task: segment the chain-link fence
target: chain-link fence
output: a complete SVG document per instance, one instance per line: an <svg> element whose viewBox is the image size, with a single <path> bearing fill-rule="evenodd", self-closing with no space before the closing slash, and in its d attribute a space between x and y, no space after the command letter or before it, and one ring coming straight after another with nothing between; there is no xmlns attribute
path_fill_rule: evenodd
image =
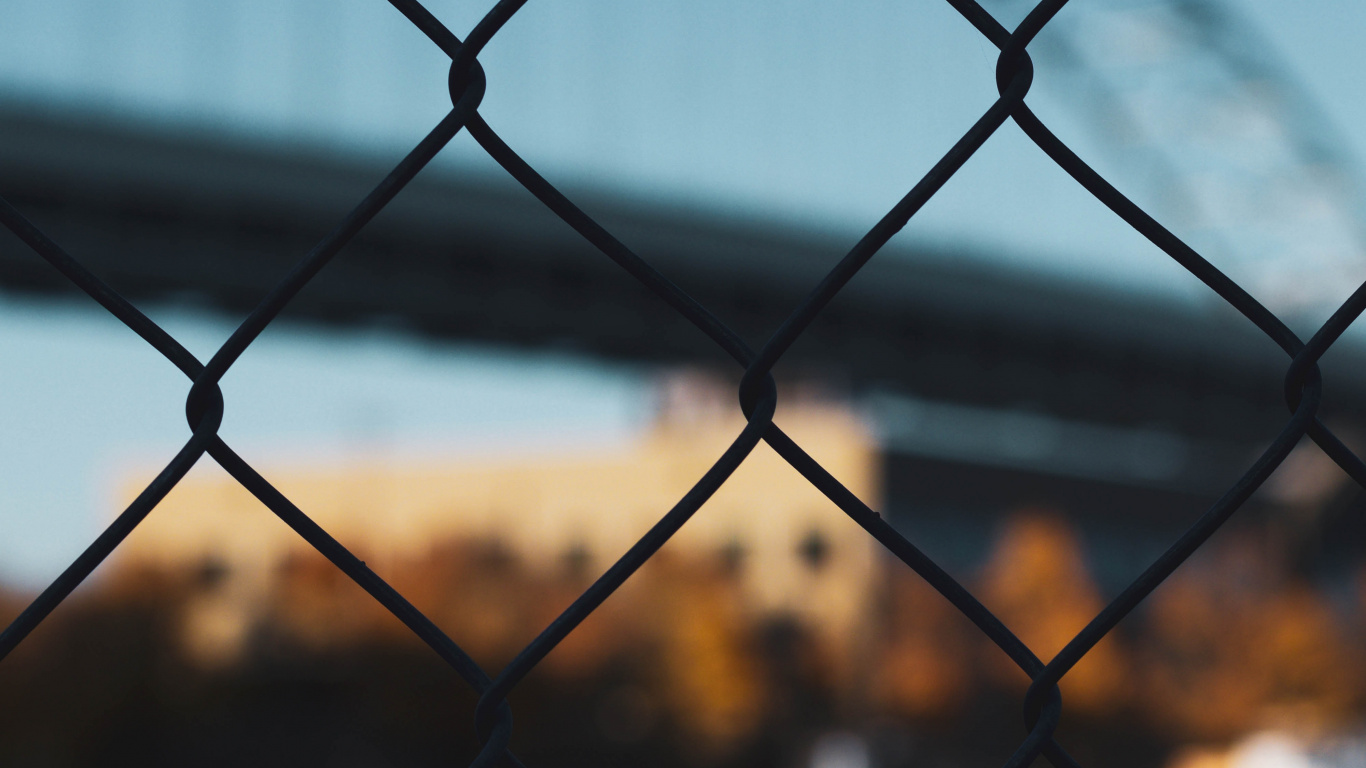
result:
<svg viewBox="0 0 1366 768"><path fill-rule="evenodd" d="M29 222L15 207L0 199L0 220L43 258L166 357L191 380L185 411L193 435L160 473L94 542L0 634L0 659L7 655L122 542L206 452L292 529L377 600L452 667L480 695L474 722L482 747L473 765L521 764L509 749L513 716L506 697L542 659L669 540L763 440L815 487L963 613L1033 680L1023 702L1026 737L1005 765L1026 766L1041 754L1057 767L1077 764L1053 737L1064 705L1057 683L1109 632L1238 510L1306 435L1364 488L1366 467L1316 416L1323 388L1316 363L1366 306L1366 286L1357 290L1307 342L1301 341L1280 319L1098 175L1035 116L1024 102L1034 75L1026 47L1067 1L1042 0L1012 33L972 0L947 1L1000 51L996 72L999 97L938 163L840 260L757 351L702 306L572 203L501 140L478 112L487 82L476 56L526 0L501 0L462 42L415 0L389 1L451 58L448 82L453 108L372 192L274 288L205 364ZM511 176L578 233L693 324L745 370L737 395L748 423L714 464L655 525L494 677L487 674L451 638L262 477L217 434L226 407L217 382L299 291L463 128ZM1009 120L1099 201L1224 299L1284 350L1289 358L1283 393L1291 416L1273 442L1224 495L1050 661L1040 659L966 589L808 455L773 419L779 392L770 370L829 302L987 140Z"/></svg>

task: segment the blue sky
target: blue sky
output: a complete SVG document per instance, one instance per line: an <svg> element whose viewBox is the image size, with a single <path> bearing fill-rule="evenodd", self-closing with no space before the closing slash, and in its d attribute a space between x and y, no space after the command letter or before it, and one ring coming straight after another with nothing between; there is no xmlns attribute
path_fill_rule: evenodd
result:
<svg viewBox="0 0 1366 768"><path fill-rule="evenodd" d="M592 3L529 2L482 55L491 82L482 110L491 124L553 180L611 186L628 194L856 233L876 219L946 150L994 98L994 49L943 1L874 0L861 3L596 0ZM383 0L10 0L0 38L0 94L188 127L395 157L413 144L448 108L442 55ZM982 251L1083 279L1117 281L1142 289L1190 292L1190 280L1168 267L1011 128L1000 132L919 216L905 237L976 245ZM1366 156L1360 84L1353 81L1355 42L1366 29L1366 9L1342 1L1293 6L1268 0L1242 0L1234 6L1252 19L1338 127L1357 156ZM1069 104L1043 70L1030 103L1076 148L1144 204L1161 206ZM496 171L463 136L442 157L443 166L466 172ZM485 8L482 2L433 2L430 7L456 30L468 30ZM1027 4L1006 0L988 4L1013 24ZM1058 16L1061 25L1099 3L1076 0Z"/></svg>
<svg viewBox="0 0 1366 768"><path fill-rule="evenodd" d="M595 0L592 4L531 0L482 55L491 82L482 113L551 180L603 186L644 198L856 234L877 220L994 99L994 49L942 2L874 0L866 3ZM0 100L19 100L124 119L396 159L448 110L442 55L382 0L8 0L0 30ZM359 450L470 452L492 443L509 449L623 438L649 417L651 372L575 359L424 342L393 335L279 327L269 330L227 376L225 437L258 461L317 460ZM169 457L187 433L181 414L186 383L132 334L95 309L0 296L0 426L0 580L39 586L57 573L110 517L115 486ZM989 257L1016 260L1067 276L1195 297L1201 289L1186 275L1115 219L1007 124L916 218L903 236L930 242L969 243ZM1352 155L1366 158L1365 4L1334 0L1308 4L1245 0L1235 4L1259 29L1341 134ZM1043 69L1031 103L1078 151L1128 190L1129 169L1047 82ZM229 319L155 308L150 312L204 357L231 332ZM496 173L464 136L440 159L442 173ZM431 3L432 9L460 33L474 24L485 3ZM1019 18L1025 6L1007 2L1003 16ZM1139 183L1134 199L1160 208Z"/></svg>

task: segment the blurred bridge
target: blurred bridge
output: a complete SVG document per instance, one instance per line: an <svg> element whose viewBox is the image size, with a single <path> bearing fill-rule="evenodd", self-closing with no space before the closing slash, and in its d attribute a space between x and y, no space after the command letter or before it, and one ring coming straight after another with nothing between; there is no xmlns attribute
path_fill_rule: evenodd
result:
<svg viewBox="0 0 1366 768"><path fill-rule="evenodd" d="M1273 432L1286 415L1278 394L1286 357L1230 310L1047 278L991 264L987 255L917 248L898 239L861 273L783 360L781 374L836 382L889 403L900 397L972 407L984 412L1026 410L1068 423L1098 425L1115 431L1158 430L1239 454ZM0 117L0 192L85 263L136 301L185 302L242 314L387 171L383 163L153 133L29 112ZM708 340L581 239L526 193L503 181L436 168L424 174L312 283L286 312L294 320L349 324L396 323L424 335L576 351L610 358L705 366L732 373L737 369ZM851 244L826 234L739 220L721 220L582 190L570 194L622 239L757 345ZM0 241L0 283L9 290L66 294L74 289L8 233ZM1330 414L1355 414L1366 402L1366 375L1356 351L1334 352L1326 407ZM1209 468L1198 461L1189 468L1192 480Z"/></svg>

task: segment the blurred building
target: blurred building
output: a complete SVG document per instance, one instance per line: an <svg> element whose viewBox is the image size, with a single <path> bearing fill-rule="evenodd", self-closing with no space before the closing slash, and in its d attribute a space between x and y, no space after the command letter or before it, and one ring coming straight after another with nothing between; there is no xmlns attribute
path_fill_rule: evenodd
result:
<svg viewBox="0 0 1366 768"><path fill-rule="evenodd" d="M680 379L667 386L660 420L635 445L536 455L484 456L445 461L346 461L333 466L269 470L264 475L309 516L382 575L398 564L420 561L451 542L485 542L501 548L529 573L542 576L595 577L615 561L685 494L743 429L744 423L728 404L716 401L706 386ZM745 608L761 615L787 615L820 632L835 648L847 648L868 609L876 542L763 443L663 549L666 557L715 565L735 576ZM214 657L234 653L292 559L312 548L221 469L216 475L196 474L179 484L115 555L120 567L207 573L217 584L191 612L189 644ZM859 497L875 506L879 489L876 454L865 429L848 409L825 403L785 406L779 416L781 426Z"/></svg>

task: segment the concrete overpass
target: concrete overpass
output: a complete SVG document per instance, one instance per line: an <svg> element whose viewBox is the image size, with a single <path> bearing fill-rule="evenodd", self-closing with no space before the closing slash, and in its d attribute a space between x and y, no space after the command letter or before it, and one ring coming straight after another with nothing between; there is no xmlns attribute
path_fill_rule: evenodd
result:
<svg viewBox="0 0 1366 768"><path fill-rule="evenodd" d="M1225 486L1287 417L1279 392L1287 358L1233 311L1042 277L993 265L991 255L928 248L900 238L849 285L784 359L779 374L834 382L874 405L893 454L958 466L992 464L1005 495L1044 476L1072 476L1101 497L1114 482L1160 493L1135 505L1165 508L1181 520ZM392 159L329 156L285 147L179 134L28 110L0 113L0 192L68 250L136 302L190 302L242 314L387 171ZM608 358L709 367L738 376L735 365L686 323L509 180L434 168L423 174L287 309L287 320L340 324L396 323L421 334L532 347L568 349ZM651 205L598 190L566 190L572 199L757 346L848 247L852 238ZM1362 348L1343 343L1325 359L1327 420L1359 424L1366 402L1366 370ZM64 297L75 290L9 233L0 236L0 287ZM1051 431L1049 454L992 457L993 436L1010 429ZM1180 466L1163 471L1125 470L1125 452L1180 453ZM905 469L925 494L937 481L948 499L959 485L922 461ZM936 449L936 430L967 453Z"/></svg>

